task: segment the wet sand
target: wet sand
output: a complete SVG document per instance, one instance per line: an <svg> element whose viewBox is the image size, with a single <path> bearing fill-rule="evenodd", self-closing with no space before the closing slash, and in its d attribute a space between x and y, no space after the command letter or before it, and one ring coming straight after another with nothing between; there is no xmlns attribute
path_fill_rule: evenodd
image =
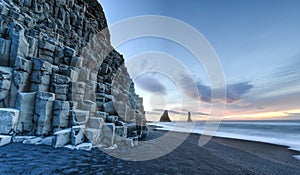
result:
<svg viewBox="0 0 300 175"><path fill-rule="evenodd" d="M128 161L119 159L109 155L98 149L94 149L91 151L78 151L65 148L53 148L49 146L41 145L27 145L15 143L0 147L0 174L96 174L192 174L281 174L300 174L300 161L291 157L300 153L295 151L289 150L285 147L276 145L222 138L213 138L209 143L202 147L198 146L199 135L195 134L190 134L186 140L178 147L173 151L166 155L153 160L141 161ZM151 141L147 141L134 148L123 147L119 147L113 151L109 150L108 153L112 153L117 155L124 154L131 158L147 149L157 147L157 150L153 149L153 154L162 150L165 145L153 145ZM151 130L148 139L154 139L166 133L163 131ZM181 137L182 133L173 133L173 139Z"/></svg>

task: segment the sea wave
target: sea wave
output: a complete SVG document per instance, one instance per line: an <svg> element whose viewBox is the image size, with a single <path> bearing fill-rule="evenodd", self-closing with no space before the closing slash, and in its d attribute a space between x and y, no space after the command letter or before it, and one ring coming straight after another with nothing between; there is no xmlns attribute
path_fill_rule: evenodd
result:
<svg viewBox="0 0 300 175"><path fill-rule="evenodd" d="M293 150L300 151L300 121L252 121L236 121L232 122L224 121L226 122L221 122L219 126L213 136L243 140L260 142L274 144L288 147ZM204 133L205 122L155 122L148 125L160 126L158 129L163 130L180 132L184 132L202 134Z"/></svg>

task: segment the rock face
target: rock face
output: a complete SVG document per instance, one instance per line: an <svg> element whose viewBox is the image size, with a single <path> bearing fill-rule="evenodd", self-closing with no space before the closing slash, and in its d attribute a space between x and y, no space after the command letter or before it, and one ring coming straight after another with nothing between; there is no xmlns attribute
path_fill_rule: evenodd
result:
<svg viewBox="0 0 300 175"><path fill-rule="evenodd" d="M191 115L190 111L189 113L188 111L188 117L187 122L192 122Z"/></svg>
<svg viewBox="0 0 300 175"><path fill-rule="evenodd" d="M19 118L19 110L10 108L0 108L0 118L1 116L0 125L0 134L12 134L16 132L17 128L17 126Z"/></svg>
<svg viewBox="0 0 300 175"><path fill-rule="evenodd" d="M160 119L160 122L171 122L171 121L168 114L168 110L165 110L163 114Z"/></svg>
<svg viewBox="0 0 300 175"><path fill-rule="evenodd" d="M134 85L124 65L124 58L110 45L110 37L105 17L101 6L97 0L0 0L0 134L14 137L10 140L19 140L13 138L22 136L24 143L36 143L30 136L38 136L38 143L49 143L56 147L64 146L67 144L80 145L84 142L88 142L95 146L100 145L112 146L121 142L126 143L140 138L145 135L146 127L146 120L144 115L143 100L135 92Z"/></svg>

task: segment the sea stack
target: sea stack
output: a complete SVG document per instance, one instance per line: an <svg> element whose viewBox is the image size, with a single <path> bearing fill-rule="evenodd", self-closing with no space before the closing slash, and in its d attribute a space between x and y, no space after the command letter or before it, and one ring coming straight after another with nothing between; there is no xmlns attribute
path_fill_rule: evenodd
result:
<svg viewBox="0 0 300 175"><path fill-rule="evenodd" d="M124 57L110 45L110 37L105 16L102 8L97 0L0 0L0 140L4 138L9 142L17 142L52 145L56 147L65 146L78 149L87 144L91 146L104 145L108 147L124 142L129 143L140 138L145 135L146 127L146 122L142 98L135 93L134 85L124 64Z"/></svg>
<svg viewBox="0 0 300 175"><path fill-rule="evenodd" d="M192 122L191 115L190 111L189 113L188 111L188 117L187 122Z"/></svg>
<svg viewBox="0 0 300 175"><path fill-rule="evenodd" d="M160 119L160 122L171 122L171 121L168 114L168 110L165 110L163 114Z"/></svg>

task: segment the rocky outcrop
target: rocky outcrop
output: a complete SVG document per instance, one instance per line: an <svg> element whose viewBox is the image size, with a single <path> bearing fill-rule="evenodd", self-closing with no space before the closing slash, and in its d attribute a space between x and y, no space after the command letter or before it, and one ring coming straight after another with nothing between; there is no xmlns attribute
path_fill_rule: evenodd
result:
<svg viewBox="0 0 300 175"><path fill-rule="evenodd" d="M90 147L85 142L89 142L93 146L102 145L109 146L130 140L137 140L145 135L146 126L142 98L135 94L134 85L124 65L124 57L110 46L110 37L105 17L101 5L95 0L0 0L0 133L6 142L12 136L11 140L26 143L41 143L50 144L56 147L64 146L81 148Z"/></svg>
<svg viewBox="0 0 300 175"><path fill-rule="evenodd" d="M191 115L190 111L189 113L188 111L188 117L187 122L192 122Z"/></svg>
<svg viewBox="0 0 300 175"><path fill-rule="evenodd" d="M160 122L171 122L171 121L168 114L168 110L165 110L163 114L160 119Z"/></svg>

